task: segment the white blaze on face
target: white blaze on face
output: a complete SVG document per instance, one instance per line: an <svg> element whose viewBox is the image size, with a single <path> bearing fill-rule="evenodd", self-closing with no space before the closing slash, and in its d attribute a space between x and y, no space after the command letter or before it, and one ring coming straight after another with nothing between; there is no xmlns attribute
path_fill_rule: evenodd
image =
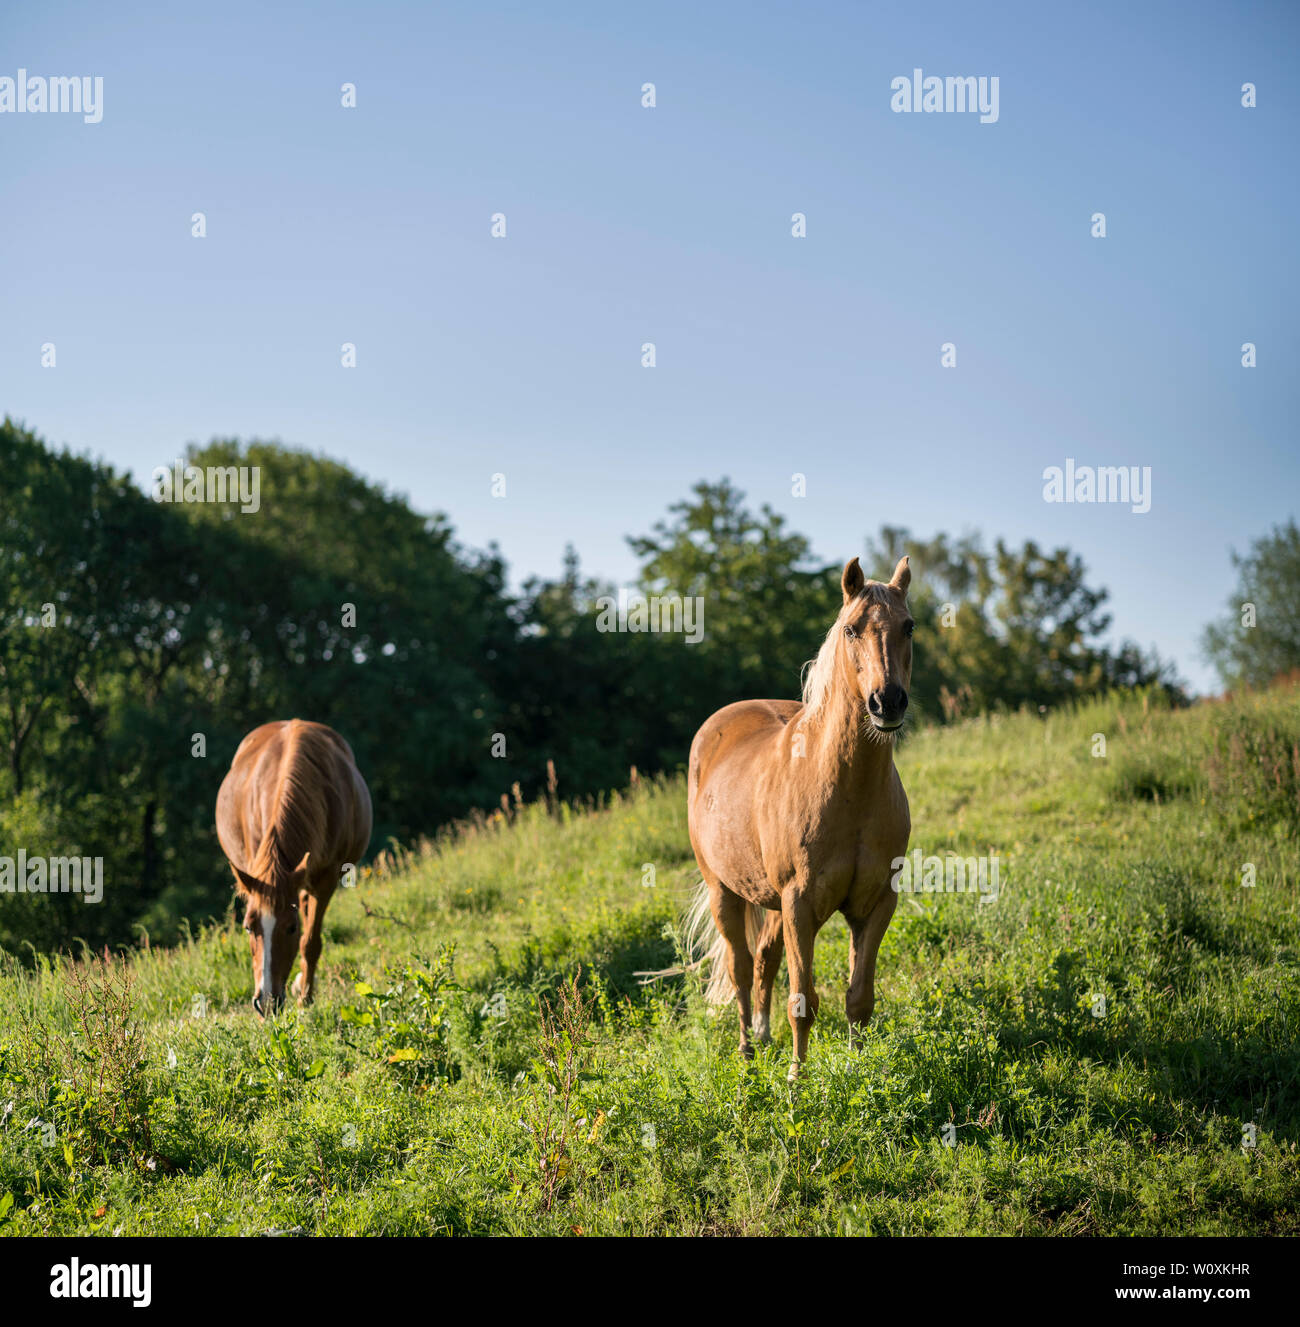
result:
<svg viewBox="0 0 1300 1327"><path fill-rule="evenodd" d="M272 939L275 926L275 918L273 914L264 913L261 918L263 946L261 993L263 1001L269 1006L272 999Z"/></svg>

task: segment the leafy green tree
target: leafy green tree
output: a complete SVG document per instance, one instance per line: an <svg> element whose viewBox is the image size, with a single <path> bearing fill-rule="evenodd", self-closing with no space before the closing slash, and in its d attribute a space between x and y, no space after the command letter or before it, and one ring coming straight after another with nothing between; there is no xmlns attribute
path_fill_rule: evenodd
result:
<svg viewBox="0 0 1300 1327"><path fill-rule="evenodd" d="M626 785L631 765L644 772L674 768L684 762L689 739L699 721L692 695L701 684L698 667L707 665L697 646L687 645L681 637L602 630L602 607L618 597L618 587L583 575L576 552L569 547L559 580L530 579L516 608L523 628L514 649L501 657L497 670L498 688L508 707L503 731L509 735L510 771L526 790L544 787L548 760L554 763L561 795L590 794Z"/></svg>
<svg viewBox="0 0 1300 1327"><path fill-rule="evenodd" d="M9 840L36 855L85 855L105 860L105 900L92 908L64 896L22 900L36 934L56 923L80 938L96 941L121 933L152 893L159 879L158 803L131 789L140 779L142 764L124 744L129 703L156 690L188 635L187 618L198 600L185 594L187 529L172 512L159 510L125 477L84 458L50 451L33 435L7 419L0 429L0 482L13 497L0 522L0 577L5 593L0 631L0 726L8 756L7 778L0 778L7 805L6 833L39 824L33 841ZM13 820L28 791L36 796L36 808ZM37 853L35 842L48 844L50 853Z"/></svg>
<svg viewBox="0 0 1300 1327"><path fill-rule="evenodd" d="M240 513L238 502L191 504L186 513L203 525L236 528L247 551L237 574L242 602L225 625L226 647L246 642L245 673L256 685L241 701L252 719L311 717L337 728L352 744L375 801L377 843L389 835L405 839L495 800L510 784L491 757L491 740L500 718L490 676L493 656L511 648L518 630L504 596L504 567L496 554L470 556L456 546L445 517L419 515L400 497L368 482L338 462L268 443L223 440L191 452L186 463L202 466L250 466L260 470L260 511ZM275 566L274 584L264 572Z"/></svg>
<svg viewBox="0 0 1300 1327"><path fill-rule="evenodd" d="M129 531L132 507L143 500L127 482L78 457L50 454L35 436L7 417L0 427L0 482L6 497L0 512L0 737L12 793L23 792L31 766L42 759L39 727L65 723L64 711L93 652L113 648L125 633L120 603L132 590L132 568L116 556Z"/></svg>
<svg viewBox="0 0 1300 1327"><path fill-rule="evenodd" d="M815 654L840 605L839 567L815 560L808 538L787 528L786 519L765 503L756 513L745 507L745 495L725 478L715 483L701 482L694 485L692 498L670 506L668 520L656 523L649 535L630 537L627 543L641 560L640 587L646 594L700 596L704 606L705 647L697 653L725 660L729 685L741 688L731 699L744 695L782 697L797 694L800 666Z"/></svg>
<svg viewBox="0 0 1300 1327"><path fill-rule="evenodd" d="M34 854L37 846L105 858L105 901L96 908L51 898L10 908L18 932L0 925L0 943L130 939L139 924L166 939L182 919L201 920L228 905L231 885L212 830L215 794L236 744L248 730L270 718L300 716L328 721L351 740L375 796L377 844L390 834L408 840L495 798L510 783L490 758L489 740L500 721L490 678L492 659L512 651L519 629L503 591L503 570L496 555L462 555L442 518L427 518L335 463L265 444L217 443L186 456L192 465L256 465L263 481L260 512L241 512L237 502L159 504L107 467L51 450L9 420L0 431L0 481L15 498L0 520L0 830Z"/></svg>
<svg viewBox="0 0 1300 1327"><path fill-rule="evenodd" d="M919 540L898 527L885 527L869 546L869 562L876 576L887 575L904 551L912 558L913 580L909 600L917 626L917 664L913 676L913 699L923 717L947 719L1025 704L1045 709L1116 687L1161 686L1173 700L1182 696L1180 686L1170 666L1126 640L1113 650L1099 643L1111 620L1102 608L1109 594L1104 588L1088 586L1083 561L1064 547L1046 551L1030 540L1017 550L999 539L989 553L976 534Z"/></svg>
<svg viewBox="0 0 1300 1327"><path fill-rule="evenodd" d="M1202 646L1226 687L1261 686L1300 667L1300 532L1293 518L1254 541L1247 555L1231 554L1239 585L1229 601L1225 617L1205 628Z"/></svg>

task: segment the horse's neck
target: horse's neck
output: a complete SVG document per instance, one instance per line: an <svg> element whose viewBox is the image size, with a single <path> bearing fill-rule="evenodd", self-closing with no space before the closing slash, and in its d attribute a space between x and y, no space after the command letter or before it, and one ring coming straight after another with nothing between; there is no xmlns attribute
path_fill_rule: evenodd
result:
<svg viewBox="0 0 1300 1327"><path fill-rule="evenodd" d="M847 790L857 787L869 788L888 778L893 766L893 742L877 735L871 727L863 703L856 693L840 685L827 697L824 712L814 721L811 746L818 777Z"/></svg>

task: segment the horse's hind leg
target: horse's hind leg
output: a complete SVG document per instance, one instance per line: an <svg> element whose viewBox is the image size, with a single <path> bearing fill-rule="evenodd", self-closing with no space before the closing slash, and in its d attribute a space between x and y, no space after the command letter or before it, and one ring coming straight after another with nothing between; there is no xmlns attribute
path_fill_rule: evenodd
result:
<svg viewBox="0 0 1300 1327"><path fill-rule="evenodd" d="M724 943L728 972L735 988L740 1022L740 1054L746 1058L752 1058L753 1050L750 1041L751 1009L751 994L753 978L753 960L747 940L745 919L746 901L715 879L709 880L709 901L716 927Z"/></svg>
<svg viewBox="0 0 1300 1327"><path fill-rule="evenodd" d="M780 965L783 949L783 921L780 911L767 911L758 942L755 963L757 986L757 1006L754 1012L753 1023L754 1035L761 1044L771 1043L770 1015L772 992Z"/></svg>

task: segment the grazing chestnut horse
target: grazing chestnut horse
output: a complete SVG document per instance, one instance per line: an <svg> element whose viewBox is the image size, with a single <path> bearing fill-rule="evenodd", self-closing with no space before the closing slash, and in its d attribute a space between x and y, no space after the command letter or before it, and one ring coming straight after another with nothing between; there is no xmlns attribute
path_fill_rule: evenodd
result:
<svg viewBox="0 0 1300 1327"><path fill-rule="evenodd" d="M296 949L300 949L303 964L293 987L301 1005L311 1002L324 915L345 864L356 864L368 846L372 827L370 795L347 742L326 725L296 719L262 724L242 740L218 794L216 813L218 839L235 875L238 897L247 903L244 925L250 937L254 982L253 1008L262 1016L284 1004L284 988Z"/></svg>
<svg viewBox="0 0 1300 1327"><path fill-rule="evenodd" d="M851 934L851 974L846 1003L852 1038L872 1015L876 954L898 900L891 883L893 859L905 856L911 827L907 800L894 764L892 749L908 703L914 626L905 601L911 572L904 556L887 584L866 580L856 557L843 568L843 605L805 679L803 701L761 700L734 702L708 718L691 743L688 779L688 820L691 842L703 877L693 913L696 935L711 913L718 935L710 954L714 961L708 994L714 1004L738 997L741 1054L751 1056L751 989L757 972L758 1000L752 1029L760 1042L769 1042L771 995L784 941L790 984L789 1018L795 1047L789 1077L797 1078L820 1000L814 988L813 945L818 931L837 909L845 915Z"/></svg>

